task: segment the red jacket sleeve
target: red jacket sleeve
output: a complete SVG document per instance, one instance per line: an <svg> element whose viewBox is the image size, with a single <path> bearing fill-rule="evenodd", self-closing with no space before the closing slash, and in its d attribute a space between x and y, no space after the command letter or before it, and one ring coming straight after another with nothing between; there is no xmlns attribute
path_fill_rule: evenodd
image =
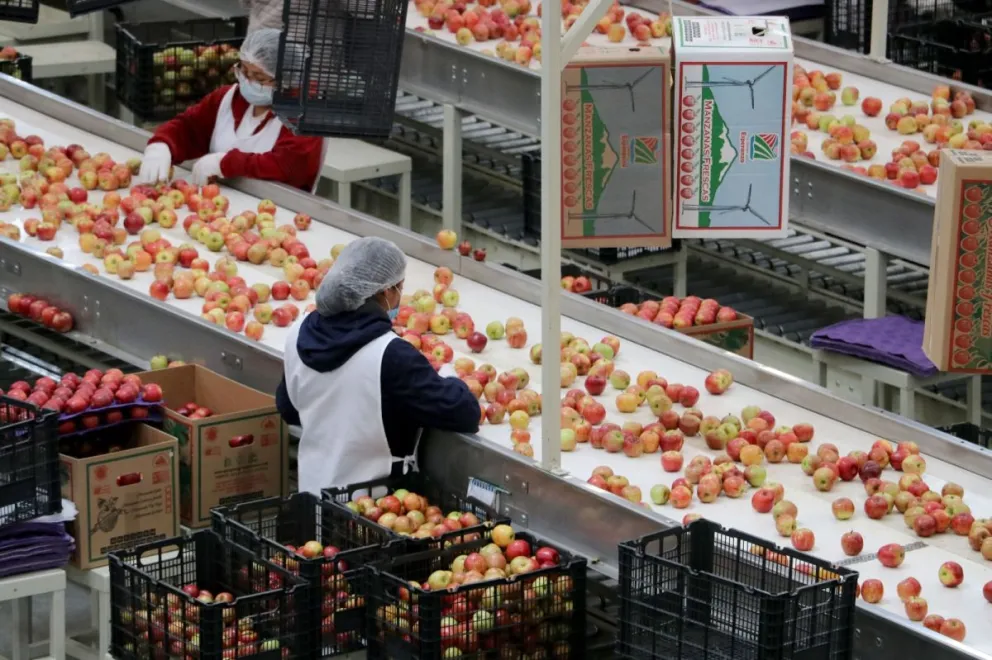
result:
<svg viewBox="0 0 992 660"><path fill-rule="evenodd" d="M323 138L298 136L284 125L272 150L265 153L254 154L242 152L236 149L228 152L221 162L222 175L226 178L241 176L283 183L310 192L322 168L321 158Z"/></svg>
<svg viewBox="0 0 992 660"><path fill-rule="evenodd" d="M231 86L224 86L215 90L198 103L157 128L149 143L165 143L172 153L173 164L178 164L191 159L197 159L209 153L211 139L221 101Z"/></svg>

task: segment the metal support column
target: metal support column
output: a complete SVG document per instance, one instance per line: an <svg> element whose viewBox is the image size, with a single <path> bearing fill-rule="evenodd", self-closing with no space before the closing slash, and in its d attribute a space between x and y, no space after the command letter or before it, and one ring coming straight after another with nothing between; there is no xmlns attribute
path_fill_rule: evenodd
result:
<svg viewBox="0 0 992 660"><path fill-rule="evenodd" d="M682 298L687 297L687 270L688 248L685 242L681 240L678 243L678 247L674 264L673 295Z"/></svg>
<svg viewBox="0 0 992 660"><path fill-rule="evenodd" d="M864 318L870 319L883 318L886 314L887 286L887 273L888 257L877 249L868 247L865 251L864 298Z"/></svg>
<svg viewBox="0 0 992 660"><path fill-rule="evenodd" d="M869 57L874 60L881 62L887 61L887 38L889 11L889 4L888 0L876 0L868 5L872 13L872 18L870 28L870 44Z"/></svg>
<svg viewBox="0 0 992 660"><path fill-rule="evenodd" d="M443 228L451 230L460 235L462 216L462 112L453 105L445 104L443 108L443 136L442 161L443 173L442 224Z"/></svg>

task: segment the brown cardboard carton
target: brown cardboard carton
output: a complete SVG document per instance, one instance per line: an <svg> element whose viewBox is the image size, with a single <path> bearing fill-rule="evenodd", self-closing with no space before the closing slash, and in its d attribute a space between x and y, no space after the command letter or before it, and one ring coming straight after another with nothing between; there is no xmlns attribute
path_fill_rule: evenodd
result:
<svg viewBox="0 0 992 660"><path fill-rule="evenodd" d="M923 351L941 371L965 373L992 373L992 217L992 152L943 149L941 153L933 234Z"/></svg>
<svg viewBox="0 0 992 660"><path fill-rule="evenodd" d="M567 248L671 247L671 183L670 98L671 76L668 51L653 47L623 48L582 47L562 72L562 154L561 217L562 245Z"/></svg>
<svg viewBox="0 0 992 660"><path fill-rule="evenodd" d="M179 532L178 507L178 445L174 437L147 425L141 424L127 427L118 432L126 435L126 441L120 444L131 447L117 452L84 458L60 455L63 497L74 501L79 515L70 527L76 542L73 564L83 570L106 565L108 552L176 536Z"/></svg>
<svg viewBox="0 0 992 660"><path fill-rule="evenodd" d="M287 430L275 406L274 397L245 386L198 365L186 365L139 374L143 383L156 383L161 386L166 404L164 430L178 438L180 458L180 513L183 524L193 528L209 525L211 508L259 498L289 495ZM192 401L212 412L211 416L201 419L189 419L173 410Z"/></svg>
<svg viewBox="0 0 992 660"><path fill-rule="evenodd" d="M732 321L680 328L675 329L676 331L713 345L727 351L753 360L754 340L754 323L753 318L738 312L738 318Z"/></svg>

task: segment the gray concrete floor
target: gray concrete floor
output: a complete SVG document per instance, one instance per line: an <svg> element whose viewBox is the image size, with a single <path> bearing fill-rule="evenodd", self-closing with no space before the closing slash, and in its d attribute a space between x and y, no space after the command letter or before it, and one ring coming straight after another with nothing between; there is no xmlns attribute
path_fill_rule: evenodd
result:
<svg viewBox="0 0 992 660"><path fill-rule="evenodd" d="M68 582L66 596L66 616L68 636L82 632L90 628L90 609L89 590ZM47 640L48 631L50 607L50 598L44 597L34 597L33 602L33 618L32 622L33 634L32 641L38 641ZM0 603L0 656L10 658L12 654L11 642L12 638L12 611L10 603Z"/></svg>

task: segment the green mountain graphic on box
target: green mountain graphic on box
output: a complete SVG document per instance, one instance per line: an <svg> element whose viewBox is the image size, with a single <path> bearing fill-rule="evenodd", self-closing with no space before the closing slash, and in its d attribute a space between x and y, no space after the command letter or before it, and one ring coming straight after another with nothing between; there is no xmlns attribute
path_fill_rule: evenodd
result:
<svg viewBox="0 0 992 660"><path fill-rule="evenodd" d="M777 157L777 152L778 136L774 134L762 133L752 135L749 140L750 152L750 158L753 160L775 160Z"/></svg>
<svg viewBox="0 0 992 660"><path fill-rule="evenodd" d="M582 89L580 106L584 115L587 111L591 112L591 144L583 143L582 150L578 157L584 161L587 151L591 150L593 169L593 174L591 178L591 190L584 190L584 198L591 196L593 204L591 209L583 207L585 212L594 213L599 205L600 198L619 162L619 156L610 144L610 133L598 110L596 102L596 96L591 89ZM586 86L590 84L587 71L582 70L580 84ZM592 227L585 235L595 235ZM585 188L585 180L582 187Z"/></svg>
<svg viewBox="0 0 992 660"><path fill-rule="evenodd" d="M702 91L703 123L704 128L706 123L705 118L707 112L709 113L711 129L711 147L708 154L702 154L700 161L700 167L702 171L702 164L708 155L711 159L709 180L700 182L704 186L708 186L709 194L708 204L713 204L720 186L732 166L737 159L738 153L730 136L728 127L721 113L718 105L710 88L704 87ZM710 211L699 211L698 216L698 226L702 228L711 226ZM702 68L702 82L710 82L709 69L705 64Z"/></svg>

